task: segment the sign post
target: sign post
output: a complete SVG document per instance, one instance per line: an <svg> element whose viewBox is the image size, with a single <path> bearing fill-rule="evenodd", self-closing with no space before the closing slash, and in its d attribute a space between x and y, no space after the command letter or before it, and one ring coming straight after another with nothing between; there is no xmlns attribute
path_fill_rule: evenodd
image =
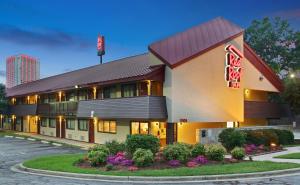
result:
<svg viewBox="0 0 300 185"><path fill-rule="evenodd" d="M101 36L99 33L97 41L97 55L100 56L100 64L102 64L102 57L105 53L105 47L104 36Z"/></svg>

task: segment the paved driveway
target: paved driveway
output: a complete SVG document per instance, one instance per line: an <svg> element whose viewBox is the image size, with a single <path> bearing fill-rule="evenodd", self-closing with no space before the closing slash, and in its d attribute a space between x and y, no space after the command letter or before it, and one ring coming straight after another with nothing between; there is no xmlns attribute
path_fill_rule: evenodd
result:
<svg viewBox="0 0 300 185"><path fill-rule="evenodd" d="M30 159L37 156L54 154L71 153L82 152L78 149L63 147L54 146L47 144L43 144L39 142L35 141L22 140L13 138L6 138L0 137L0 185L81 185L85 184L92 185L107 185L111 184L115 185L120 184L132 184L130 183L121 183L99 182L87 181L75 179L70 179L51 177L40 176L13 172L10 169L10 167L25 160ZM222 182L200 183L192 183L195 184L236 184L271 184L269 185L283 184L287 185L289 184L293 185L300 184L300 175L296 175L287 177L283 177L272 179L268 178L264 179L246 180L248 181L239 180L228 182ZM144 185L148 183L143 183Z"/></svg>

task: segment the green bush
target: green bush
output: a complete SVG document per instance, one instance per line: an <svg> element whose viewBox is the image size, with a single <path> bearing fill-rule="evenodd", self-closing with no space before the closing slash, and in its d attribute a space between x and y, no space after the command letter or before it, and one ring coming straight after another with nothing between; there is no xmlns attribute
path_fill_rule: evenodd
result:
<svg viewBox="0 0 300 185"><path fill-rule="evenodd" d="M133 157L134 164L138 166L139 167L149 166L153 163L154 159L153 153L148 149L144 149L140 148L138 149L134 152Z"/></svg>
<svg viewBox="0 0 300 185"><path fill-rule="evenodd" d="M198 143L194 145L191 151L191 155L192 157L196 157L200 155L205 155L205 148L203 144Z"/></svg>
<svg viewBox="0 0 300 185"><path fill-rule="evenodd" d="M206 150L205 154L208 159L217 161L221 161L223 160L225 156L226 150L221 144L210 144L205 146L205 152Z"/></svg>
<svg viewBox="0 0 300 185"><path fill-rule="evenodd" d="M160 143L158 138L152 135L145 135L137 134L135 135L128 135L125 143L125 147L127 152L131 155L139 148L146 149L146 150L150 149L153 154L157 153L159 149Z"/></svg>
<svg viewBox="0 0 300 185"><path fill-rule="evenodd" d="M88 154L88 158L92 166L98 166L102 164L105 164L106 160L107 156L108 158L108 153L106 153L102 151L90 151Z"/></svg>
<svg viewBox="0 0 300 185"><path fill-rule="evenodd" d="M106 146L102 145L95 145L95 146L89 149L87 157L90 162L92 166L97 166L103 164L105 164L106 160L106 158L107 158L109 154L109 150Z"/></svg>
<svg viewBox="0 0 300 185"><path fill-rule="evenodd" d="M232 157L235 159L240 160L244 159L244 158L246 154L244 148L239 147L235 147L231 152Z"/></svg>
<svg viewBox="0 0 300 185"><path fill-rule="evenodd" d="M111 155L115 155L119 152L121 152L125 151L125 143L119 142L115 140L111 140L113 141L109 141L105 143L105 146L108 148Z"/></svg>
<svg viewBox="0 0 300 185"><path fill-rule="evenodd" d="M271 143L279 144L279 140L277 135L274 129L259 129L257 130L247 130L243 131L246 133L246 143L250 144L261 145L270 146Z"/></svg>
<svg viewBox="0 0 300 185"><path fill-rule="evenodd" d="M219 135L219 142L221 142L224 147L229 151L233 149L235 147L242 147L246 142L246 136L244 132L239 130L237 130L233 128L229 128L222 130L222 131Z"/></svg>
<svg viewBox="0 0 300 185"><path fill-rule="evenodd" d="M294 142L294 136L293 132L292 132L289 130L283 130L277 129L273 129L276 134L277 134L278 138L278 140L279 144L284 145L293 144Z"/></svg>
<svg viewBox="0 0 300 185"><path fill-rule="evenodd" d="M99 144L95 145L93 147L89 148L88 153L92 151L103 151L109 153L109 149L104 145Z"/></svg>
<svg viewBox="0 0 300 185"><path fill-rule="evenodd" d="M190 150L186 144L179 143L175 143L175 144L168 145L164 148L163 153L164 158L169 161L172 160L178 160L182 162L186 162L190 156Z"/></svg>

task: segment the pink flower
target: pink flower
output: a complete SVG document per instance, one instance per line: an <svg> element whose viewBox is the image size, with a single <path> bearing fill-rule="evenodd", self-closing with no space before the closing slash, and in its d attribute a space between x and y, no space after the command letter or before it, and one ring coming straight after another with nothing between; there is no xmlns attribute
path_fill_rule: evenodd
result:
<svg viewBox="0 0 300 185"><path fill-rule="evenodd" d="M135 166L132 166L128 167L128 170L131 171L137 171L138 169L139 168Z"/></svg>
<svg viewBox="0 0 300 185"><path fill-rule="evenodd" d="M187 161L187 167L192 167L190 168L195 167L198 165L197 163L193 161L189 161L188 163Z"/></svg>

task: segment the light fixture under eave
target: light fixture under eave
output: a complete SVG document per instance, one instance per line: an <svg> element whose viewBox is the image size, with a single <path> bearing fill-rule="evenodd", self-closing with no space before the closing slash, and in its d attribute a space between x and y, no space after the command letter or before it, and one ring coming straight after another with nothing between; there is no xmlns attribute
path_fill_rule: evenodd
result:
<svg viewBox="0 0 300 185"><path fill-rule="evenodd" d="M78 88L80 87L77 85L75 85L76 90Z"/></svg>

